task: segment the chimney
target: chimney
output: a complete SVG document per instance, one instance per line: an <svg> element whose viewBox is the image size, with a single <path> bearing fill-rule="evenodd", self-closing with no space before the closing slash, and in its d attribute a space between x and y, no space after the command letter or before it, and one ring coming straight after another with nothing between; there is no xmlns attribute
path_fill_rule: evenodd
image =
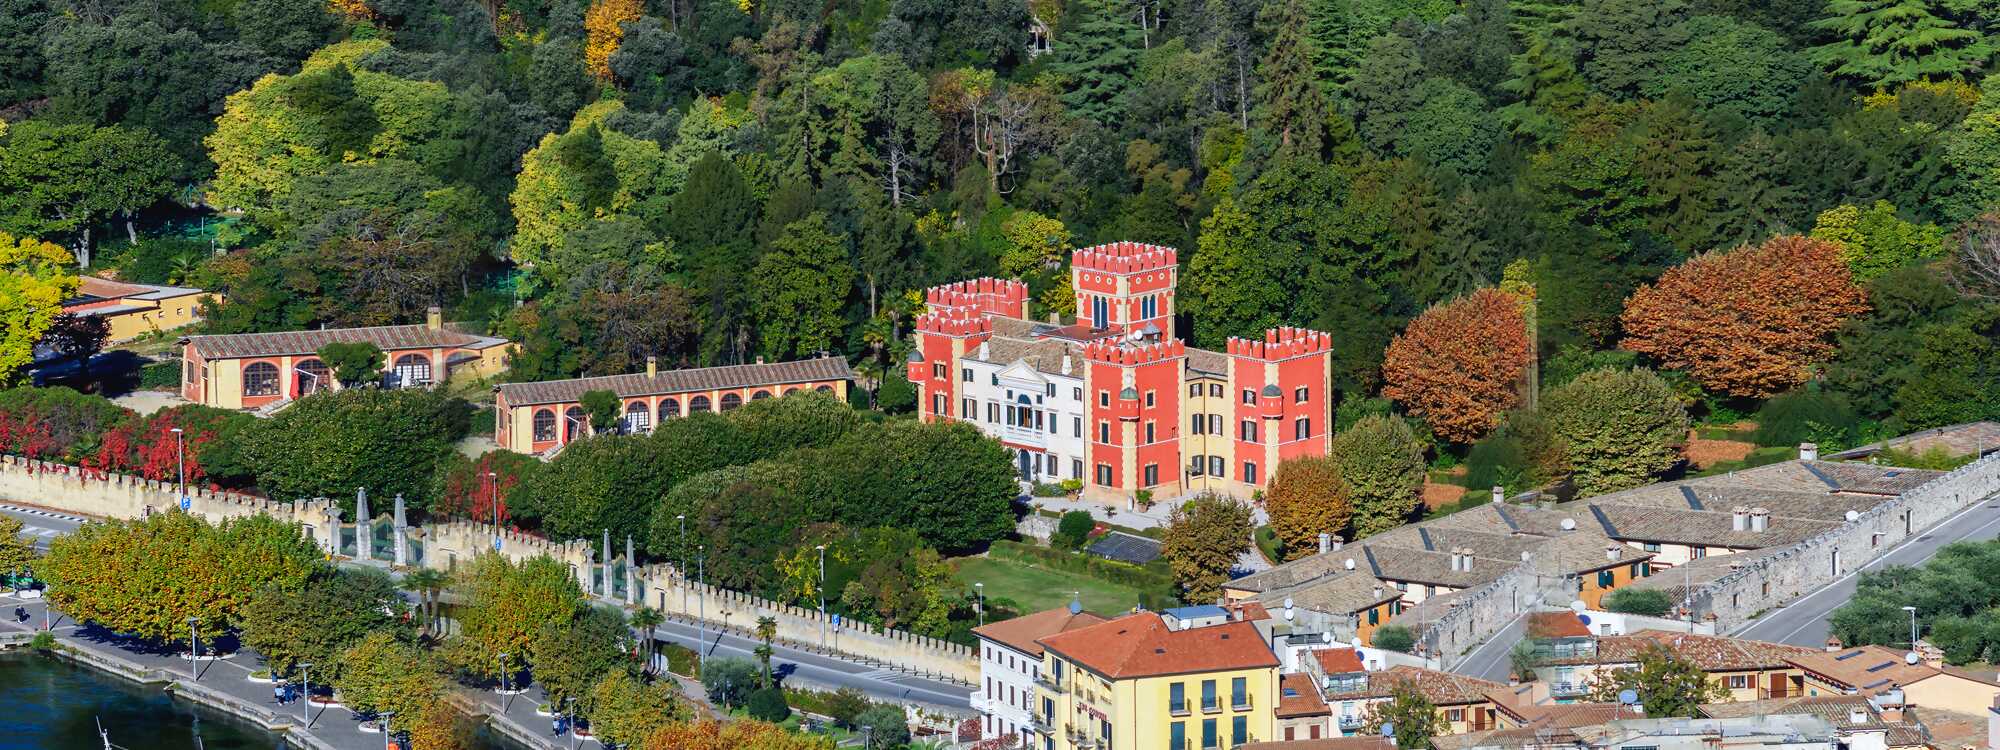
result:
<svg viewBox="0 0 2000 750"><path fill-rule="evenodd" d="M755 358L754 363L758 365L765 364L765 358L760 355Z"/></svg>
<svg viewBox="0 0 2000 750"><path fill-rule="evenodd" d="M1383 588L1378 582L1372 589L1372 596L1378 600L1383 596Z"/></svg>
<svg viewBox="0 0 2000 750"><path fill-rule="evenodd" d="M1506 497L1504 487L1500 485L1496 485L1491 488L1492 498L1492 502L1496 504L1503 503Z"/></svg>
<svg viewBox="0 0 2000 750"><path fill-rule="evenodd" d="M1816 443L1807 442L1799 444L1799 459L1808 461L1819 460L1818 447Z"/></svg>
<svg viewBox="0 0 2000 750"><path fill-rule="evenodd" d="M1748 518L1748 509L1744 506L1735 506L1732 510L1732 531L1745 531L1749 529Z"/></svg>
<svg viewBox="0 0 2000 750"><path fill-rule="evenodd" d="M1848 718L1850 724L1861 725L1870 723L1868 712L1861 708L1855 707L1850 710Z"/></svg>
<svg viewBox="0 0 2000 750"><path fill-rule="evenodd" d="M442 312L440 307L434 305L427 308L426 319L426 325L429 330L436 331L440 330L442 326Z"/></svg>
<svg viewBox="0 0 2000 750"><path fill-rule="evenodd" d="M1062 356L1060 373L1064 375L1069 375L1072 371L1072 362L1070 354L1066 353Z"/></svg>
<svg viewBox="0 0 2000 750"><path fill-rule="evenodd" d="M1466 572L1471 572L1473 563L1473 551L1470 547L1462 549L1460 563L1460 570Z"/></svg>
<svg viewBox="0 0 2000 750"><path fill-rule="evenodd" d="M1331 534L1327 533L1320 533L1318 536L1318 550L1320 554L1325 554L1331 550Z"/></svg>
<svg viewBox="0 0 2000 750"><path fill-rule="evenodd" d="M988 359L990 351L990 342L982 341L977 351L979 359L984 360Z"/></svg>
<svg viewBox="0 0 2000 750"><path fill-rule="evenodd" d="M1614 544L1609 544L1605 547L1606 559L1610 561L1615 561L1620 559L1621 555L1622 545Z"/></svg>
<svg viewBox="0 0 2000 750"><path fill-rule="evenodd" d="M1343 547L1343 541L1337 538L1331 540L1329 551L1340 551Z"/></svg>
<svg viewBox="0 0 2000 750"><path fill-rule="evenodd" d="M652 355L646 356L646 375L650 378L657 376L657 357Z"/></svg>
<svg viewBox="0 0 2000 750"><path fill-rule="evenodd" d="M1825 643L1825 650L1828 652L1837 652L1843 649L1843 642L1837 637L1829 637Z"/></svg>
<svg viewBox="0 0 2000 750"><path fill-rule="evenodd" d="M1750 530L1753 532L1763 532L1768 530L1769 526L1769 511L1763 507L1753 508L1750 512Z"/></svg>
<svg viewBox="0 0 2000 750"><path fill-rule="evenodd" d="M1048 324L1053 325L1060 325L1060 317L1058 313L1054 312L1050 312L1047 317Z"/></svg>

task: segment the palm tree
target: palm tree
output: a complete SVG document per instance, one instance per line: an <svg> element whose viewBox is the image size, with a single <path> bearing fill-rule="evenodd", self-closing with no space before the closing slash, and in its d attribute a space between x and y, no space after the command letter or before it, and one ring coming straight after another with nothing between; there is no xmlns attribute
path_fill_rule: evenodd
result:
<svg viewBox="0 0 2000 750"><path fill-rule="evenodd" d="M757 621L755 634L762 640L762 644L756 648L754 653L762 664L763 684L766 688L771 686L772 677L771 660L773 653L772 643L777 631L777 623L774 617L768 616L760 616Z"/></svg>
<svg viewBox="0 0 2000 750"><path fill-rule="evenodd" d="M424 615L423 629L425 633L430 633L438 618L439 593L450 581L443 572L428 568L420 568L405 575L402 580L402 588L418 594L420 598L420 609Z"/></svg>
<svg viewBox="0 0 2000 750"><path fill-rule="evenodd" d="M662 613L652 607L640 607L629 617L629 623L639 637L645 659L645 666L642 671L650 671L655 650L655 641L652 634L654 628L663 623L664 619Z"/></svg>

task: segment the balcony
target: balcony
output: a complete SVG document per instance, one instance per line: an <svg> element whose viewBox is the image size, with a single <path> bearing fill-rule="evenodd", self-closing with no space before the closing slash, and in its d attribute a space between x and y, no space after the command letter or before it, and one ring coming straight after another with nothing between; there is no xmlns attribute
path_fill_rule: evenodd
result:
<svg viewBox="0 0 2000 750"><path fill-rule="evenodd" d="M1033 714L1030 718L1030 726L1036 733L1049 736L1053 736L1054 728L1051 717L1039 714Z"/></svg>
<svg viewBox="0 0 2000 750"><path fill-rule="evenodd" d="M1179 702L1170 702L1169 707L1170 716L1183 717L1187 716L1191 713L1189 704L1184 700Z"/></svg>
<svg viewBox="0 0 2000 750"><path fill-rule="evenodd" d="M1577 682L1558 681L1549 683L1551 696L1560 697L1575 697L1583 695L1589 692L1588 686Z"/></svg>
<svg viewBox="0 0 2000 750"><path fill-rule="evenodd" d="M1233 696L1230 705L1232 711L1242 712L1252 709L1252 703L1248 695L1241 696Z"/></svg>
<svg viewBox="0 0 2000 750"><path fill-rule="evenodd" d="M1340 728L1344 731L1358 730L1365 725L1365 717L1358 715L1341 715L1337 717Z"/></svg>
<svg viewBox="0 0 2000 750"><path fill-rule="evenodd" d="M1039 686L1058 693L1064 692L1064 686L1047 672L1042 672L1036 676L1035 683Z"/></svg>
<svg viewBox="0 0 2000 750"><path fill-rule="evenodd" d="M1201 709L1204 714L1211 714L1220 713L1221 709L1221 705L1218 700L1208 699L1202 701Z"/></svg>

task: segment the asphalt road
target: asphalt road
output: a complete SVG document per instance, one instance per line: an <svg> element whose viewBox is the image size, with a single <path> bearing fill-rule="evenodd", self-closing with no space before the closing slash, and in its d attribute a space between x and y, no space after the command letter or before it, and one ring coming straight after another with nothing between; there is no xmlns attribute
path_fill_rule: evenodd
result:
<svg viewBox="0 0 2000 750"><path fill-rule="evenodd" d="M773 666L796 665L790 679L832 689L853 687L875 698L922 703L969 712L970 688L887 669L847 661L776 645L773 654ZM692 624L672 620L655 629L657 638L693 648L706 636L707 644L703 650L704 655L752 658L759 641L732 633L719 633L713 627L702 633Z"/></svg>
<svg viewBox="0 0 2000 750"><path fill-rule="evenodd" d="M1526 618L1524 614L1518 616L1505 627L1455 664L1451 665L1448 671L1458 674L1505 683L1508 681L1512 667L1511 654L1514 646L1524 638Z"/></svg>
<svg viewBox="0 0 2000 750"><path fill-rule="evenodd" d="M0 513L20 520L24 523L23 536L33 538L38 549L46 551L49 545L49 541L55 537L74 532L86 519L76 516L15 505L0 504Z"/></svg>
<svg viewBox="0 0 2000 750"><path fill-rule="evenodd" d="M1832 584L1769 613L1731 634L1743 638L1813 647L1823 647L1829 633L1828 619L1832 612L1851 598L1856 591L1858 573L1891 565L1917 566L1933 557L1940 548L1954 542L1968 540L1990 540L2000 536L2000 501L1990 495L1987 499L1948 519L1844 576Z"/></svg>

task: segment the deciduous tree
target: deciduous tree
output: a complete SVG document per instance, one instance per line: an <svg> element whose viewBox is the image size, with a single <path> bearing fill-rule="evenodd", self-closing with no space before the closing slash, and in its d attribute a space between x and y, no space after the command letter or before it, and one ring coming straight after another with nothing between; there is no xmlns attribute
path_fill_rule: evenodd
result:
<svg viewBox="0 0 2000 750"><path fill-rule="evenodd" d="M350 387L371 383L380 377L385 361L385 353L376 345L369 342L334 342L322 346L314 353L329 369L340 385ZM333 384L314 383L314 390L329 387Z"/></svg>
<svg viewBox="0 0 2000 750"><path fill-rule="evenodd" d="M1402 750L1419 750L1430 746L1430 738L1449 732L1450 728L1442 721L1438 708L1415 684L1406 680L1398 683L1392 690L1390 699L1370 706L1364 718L1365 727L1369 735L1381 736L1385 725L1389 726L1396 747Z"/></svg>
<svg viewBox="0 0 2000 750"><path fill-rule="evenodd" d="M18 519L11 516L0 516L0 576L27 571L31 562L38 556L34 543L24 536L24 524Z"/></svg>
<svg viewBox="0 0 2000 750"><path fill-rule="evenodd" d="M609 82L613 76L610 61L619 48L624 36L624 25L642 18L644 7L642 0L594 0L584 15L584 27L587 35L584 50L586 66L593 76Z"/></svg>
<svg viewBox="0 0 2000 750"><path fill-rule="evenodd" d="M543 622L530 645L531 663L534 676L549 697L550 704L560 706L576 700L575 710L587 715L597 708L588 701L593 695L591 688L611 672L632 673L635 666L628 651L629 632L620 613L606 608L586 607L570 620Z"/></svg>
<svg viewBox="0 0 2000 750"><path fill-rule="evenodd" d="M401 731L417 724L425 711L436 705L450 688L450 683L440 675L435 658L427 651L389 631L378 630L369 633L339 655L337 670L332 682L344 705L364 714L395 713L389 720L391 729Z"/></svg>
<svg viewBox="0 0 2000 750"><path fill-rule="evenodd" d="M51 584L48 595L52 604L79 621L94 622L112 631L154 640L171 641L188 636L189 618L198 616L197 633L211 639L238 625L246 605L259 590L270 587L296 592L323 564L321 551L294 526L261 515L229 520L218 527L185 513L163 512L141 520L94 522L53 541L48 555L34 565L36 573ZM156 585L134 586L131 582L144 580Z"/></svg>
<svg viewBox="0 0 2000 750"><path fill-rule="evenodd" d="M1391 529L1405 522L1418 505L1424 473L1423 449L1406 421L1398 417L1378 414L1365 417L1335 436L1330 447L1330 459L1336 466L1349 492L1355 538L1360 538Z"/></svg>
<svg viewBox="0 0 2000 750"><path fill-rule="evenodd" d="M1317 551L1317 538L1323 533L1339 536L1347 526L1353 510L1347 486L1335 461L1325 457L1303 457L1282 462L1273 475L1263 501L1273 530L1281 543L1287 560L1309 556Z"/></svg>
<svg viewBox="0 0 2000 750"><path fill-rule="evenodd" d="M258 485L275 498L286 500L317 497L336 498L345 512L352 514L355 489L364 488L380 499L401 494L418 508L428 507L433 476L468 429L469 409L439 391L427 389L355 389L312 394L250 429L244 436L243 458L257 468Z"/></svg>
<svg viewBox="0 0 2000 750"><path fill-rule="evenodd" d="M587 703L593 707L588 716L592 729L607 744L636 748L649 737L677 721L686 721L689 713L681 702L671 680L646 683L622 670L612 670L593 686Z"/></svg>
<svg viewBox="0 0 2000 750"><path fill-rule="evenodd" d="M1704 388L1740 396L1767 397L1805 381L1810 368L1832 355L1831 335L1846 319L1868 310L1866 298L1840 256L1841 247L1831 242L1797 236L1781 236L1759 245L1705 254L1668 270L1657 283L1639 288L1627 301L1621 320L1627 334L1619 346L1646 355L1665 367L1687 371Z"/></svg>
<svg viewBox="0 0 2000 750"><path fill-rule="evenodd" d="M34 346L49 329L61 311L61 303L76 291L79 279L65 268L71 261L69 254L53 244L0 231L0 386L13 385L20 369L32 362Z"/></svg>
<svg viewBox="0 0 2000 750"><path fill-rule="evenodd" d="M1472 442L1492 429L1504 413L1519 402L1521 377L1532 360L1521 299L1496 289L1482 289L1452 302L1432 307L1409 324L1404 333L1392 340L1383 361L1384 394L1423 418L1439 437L1458 443Z"/></svg>
<svg viewBox="0 0 2000 750"><path fill-rule="evenodd" d="M533 649L543 625L570 623L584 603L583 593L565 565L549 557L535 557L517 566L499 554L480 554L460 571L454 590L466 600L458 618L466 651L459 666L476 675L499 676L498 654L510 654L514 664L533 663L537 656Z"/></svg>
<svg viewBox="0 0 2000 750"><path fill-rule="evenodd" d="M1622 691L1631 690L1636 693L1648 717L1697 717L1701 704L1729 700L1729 691L1694 662L1679 656L1664 646L1653 644L1640 651L1635 666L1600 671L1589 686L1592 699L1601 702L1616 701Z"/></svg>
<svg viewBox="0 0 2000 750"><path fill-rule="evenodd" d="M257 591L244 608L241 637L244 644L256 650L275 675L289 675L297 663L306 662L328 666L327 674L338 674L336 658L372 632L387 632L407 641L411 635L406 620L408 607L396 586L385 574L371 570L320 570L297 591L271 585Z"/></svg>
<svg viewBox="0 0 2000 750"><path fill-rule="evenodd" d="M1688 416L1673 388L1651 371L1635 368L1627 370L1603 369L1592 371L1549 391L1541 404L1554 433L1562 441L1577 489L1587 494L1598 494L1645 485L1680 460L1679 449L1689 430Z"/></svg>
<svg viewBox="0 0 2000 750"><path fill-rule="evenodd" d="M1885 201L1879 200L1865 210L1853 205L1842 205L1820 213L1810 233L1811 238L1838 243L1842 247L1841 257L1847 264L1856 283L1865 284L1897 267L1941 255L1945 250L1945 230L1935 225L1905 221L1898 216L1895 207Z"/></svg>
<svg viewBox="0 0 2000 750"><path fill-rule="evenodd" d="M1208 601L1214 599L1242 554L1250 548L1253 527L1251 509L1235 499L1212 494L1203 494L1173 509L1163 536L1163 555L1170 563L1177 583L1188 601Z"/></svg>

